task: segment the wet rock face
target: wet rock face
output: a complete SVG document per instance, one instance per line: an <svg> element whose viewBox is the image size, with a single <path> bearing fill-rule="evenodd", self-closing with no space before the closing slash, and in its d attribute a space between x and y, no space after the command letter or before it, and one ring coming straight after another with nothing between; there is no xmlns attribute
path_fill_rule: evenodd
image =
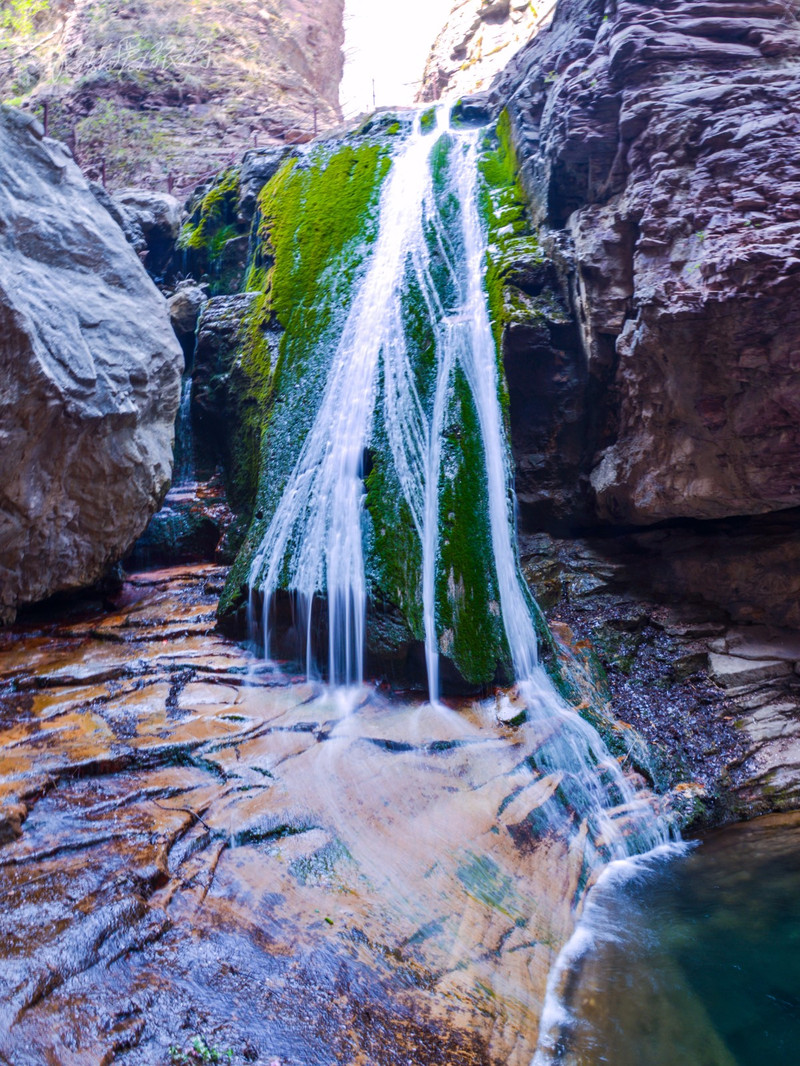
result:
<svg viewBox="0 0 800 1066"><path fill-rule="evenodd" d="M41 609L0 637L0 1061L29 1066L50 1062L166 1066L170 1046L189 1048L196 1033L240 1063L369 1063L378 1066L530 1066L550 965L573 926L572 904L585 888L588 862L581 832L569 846L537 821L556 783L528 765L534 736L493 723L485 705L466 703L454 710L396 702L366 689L354 709L314 685L292 685L215 632L215 604L226 574L209 566L133 575L110 610L76 610L55 627Z"/></svg>
<svg viewBox="0 0 800 1066"><path fill-rule="evenodd" d="M122 555L141 532L166 491L171 473L173 424L178 403L182 353L169 323L165 304L114 220L99 204L63 146L49 140L21 112L0 108L0 503L0 619L9 620L19 605L91 583Z"/></svg>
<svg viewBox="0 0 800 1066"><path fill-rule="evenodd" d="M584 418L584 458L599 518L640 525L678 517L715 518L789 508L800 502L796 472L800 455L800 426L796 380L800 359L796 343L800 314L800 195L795 162L800 144L800 9L794 0L754 0L750 3L625 0L562 0L553 25L521 52L480 103L495 110L507 104L528 190L582 333L589 381L575 386L593 399ZM539 453L526 457L532 465L543 460Z"/></svg>

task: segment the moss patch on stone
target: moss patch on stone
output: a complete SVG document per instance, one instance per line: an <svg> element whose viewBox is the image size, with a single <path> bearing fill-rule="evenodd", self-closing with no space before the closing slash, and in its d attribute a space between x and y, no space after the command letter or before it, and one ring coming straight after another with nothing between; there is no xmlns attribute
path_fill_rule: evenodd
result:
<svg viewBox="0 0 800 1066"><path fill-rule="evenodd" d="M183 225L178 241L178 249L183 253L190 272L197 276L207 275L210 279L212 295L231 290L231 278L227 276L224 249L228 242L244 235L244 230L237 216L237 210L240 187L240 167L234 166L226 170L192 202L188 219Z"/></svg>
<svg viewBox="0 0 800 1066"><path fill-rule="evenodd" d="M500 608L490 532L485 460L476 408L463 371L457 367L454 376L445 434L440 492L440 546L436 583L441 652L454 661L463 677L471 683L485 685L494 681L500 664L502 673L511 676L510 660Z"/></svg>
<svg viewBox="0 0 800 1066"><path fill-rule="evenodd" d="M240 404L253 431L246 438L257 437L257 458L242 455L242 475L251 480L255 514L220 603L221 614L233 608L241 597L254 553L270 521L318 409L343 318L377 232L377 208L381 185L391 163L387 146L374 140L321 146L305 160L288 159L260 193L251 240L251 257L246 287L261 293L242 328L239 367ZM268 339L277 335L277 356Z"/></svg>
<svg viewBox="0 0 800 1066"><path fill-rule="evenodd" d="M423 112L420 117L420 127L423 133L427 133L433 130L436 126L436 112L435 107L431 107Z"/></svg>
<svg viewBox="0 0 800 1066"><path fill-rule="evenodd" d="M507 110L502 111L494 128L483 136L479 157L479 168L482 179L479 206L488 234L487 266L485 280L490 316L498 354L502 352L503 334L509 325L524 318L526 323L541 312L543 321L548 321L545 309L533 304L530 297L509 285L509 275L518 261L544 264L546 258L540 248L536 232L530 220L528 200L519 177L519 166L511 135L510 119ZM506 392L503 397L504 411L508 411L508 398Z"/></svg>

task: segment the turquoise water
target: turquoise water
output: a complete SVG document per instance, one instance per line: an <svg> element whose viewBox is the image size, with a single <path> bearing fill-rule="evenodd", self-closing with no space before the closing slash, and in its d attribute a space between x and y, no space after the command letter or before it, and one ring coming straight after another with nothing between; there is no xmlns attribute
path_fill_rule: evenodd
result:
<svg viewBox="0 0 800 1066"><path fill-rule="evenodd" d="M571 1017L561 1027L555 1061L583 1066L779 1066L800 1064L800 815L774 816L712 833L685 857L648 865L639 876L602 885L586 918L594 944L572 966L561 987Z"/></svg>

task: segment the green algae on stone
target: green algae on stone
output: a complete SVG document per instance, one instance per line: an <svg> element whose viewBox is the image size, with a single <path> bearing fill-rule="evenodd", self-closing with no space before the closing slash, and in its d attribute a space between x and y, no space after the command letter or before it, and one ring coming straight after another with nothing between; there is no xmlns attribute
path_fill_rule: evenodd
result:
<svg viewBox="0 0 800 1066"><path fill-rule="evenodd" d="M423 133L427 133L433 130L436 126L436 111L435 107L430 107L421 114L420 119L420 128Z"/></svg>
<svg viewBox="0 0 800 1066"><path fill-rule="evenodd" d="M440 489L440 546L436 580L437 602L441 652L454 662L465 679L474 684L487 685L495 679L499 669L509 679L512 674L500 606L491 537L485 460L477 411L463 371L459 368L455 371L445 431Z"/></svg>
<svg viewBox="0 0 800 1066"><path fill-rule="evenodd" d="M262 190L253 224L247 288L262 293L243 326L239 365L241 402L250 410L258 437L258 460L247 464L248 475L254 478L254 516L220 603L220 614L233 609L240 600L254 554L269 523L319 407L342 322L378 231L377 209L381 187L390 165L389 149L377 139L320 146L305 159L288 159ZM277 357L268 343L269 335L279 335Z"/></svg>
<svg viewBox="0 0 800 1066"><path fill-rule="evenodd" d="M479 166L482 182L479 206L487 229L488 241L487 267L485 281L491 321L497 347L501 349L503 332L519 311L517 304L525 296L517 290L510 292L508 276L515 262L521 260L543 264L546 258L540 249L536 233L530 219L528 199L519 178L519 166L512 140L508 112L503 110L494 129L483 136L479 158ZM525 307L529 313L533 307Z"/></svg>
<svg viewBox="0 0 800 1066"><path fill-rule="evenodd" d="M183 225L178 241L178 250L183 252L191 272L196 275L207 275L211 278L211 294L231 291L232 283L235 279L236 266L226 261L225 247L229 242L245 235L237 213L240 188L240 168L233 165L219 175L207 189L192 202L188 219Z"/></svg>

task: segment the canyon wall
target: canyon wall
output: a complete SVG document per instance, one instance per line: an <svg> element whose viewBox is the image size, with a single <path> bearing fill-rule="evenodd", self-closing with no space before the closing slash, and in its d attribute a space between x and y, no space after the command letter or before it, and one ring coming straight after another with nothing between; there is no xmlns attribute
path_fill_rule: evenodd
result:
<svg viewBox="0 0 800 1066"><path fill-rule="evenodd" d="M6 36L0 56L0 98L44 116L46 107L49 132L68 143L83 168L112 187L135 184L152 188L188 191L202 176L214 171L255 141L301 141L339 121L338 91L343 62L343 0L256 0L227 4L214 0L137 0L121 4L100 0L46 0L35 5L33 18L19 13L14 5L0 18Z"/></svg>
<svg viewBox="0 0 800 1066"><path fill-rule="evenodd" d="M800 193L795 162L800 143L800 32L797 3L784 0L651 3L646 0L561 0L553 25L521 51L484 97L463 101L462 114L507 108L522 175L539 227L541 246L558 281L552 288L568 302L578 343L554 345L563 354L561 411L542 417L571 425L575 454L568 485L562 485L562 517L642 525L678 518L707 519L763 513L800 506L797 336L800 314ZM553 452L559 436L540 425L536 449L527 449L524 437L536 433L529 424L517 439L521 496L529 495L525 472L550 469L563 458Z"/></svg>
<svg viewBox="0 0 800 1066"><path fill-rule="evenodd" d="M419 100L432 101L442 97L453 98L459 95L488 89L494 77L501 71L517 51L548 23L556 6L556 0L539 0L535 3L525 0L456 0L447 21L433 45L425 68Z"/></svg>

